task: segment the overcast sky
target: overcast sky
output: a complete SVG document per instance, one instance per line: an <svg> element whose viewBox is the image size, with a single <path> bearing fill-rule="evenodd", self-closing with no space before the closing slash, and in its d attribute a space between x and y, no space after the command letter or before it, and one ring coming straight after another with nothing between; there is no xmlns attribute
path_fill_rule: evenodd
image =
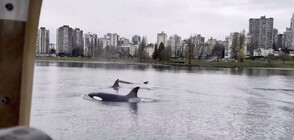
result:
<svg viewBox="0 0 294 140"><path fill-rule="evenodd" d="M84 33L89 32L96 33L98 37L102 37L107 33L117 33L121 36L131 39L132 36L136 34L144 36L147 36L148 42L152 43L156 42L157 33L164 31L169 36L173 34L179 34L182 38L186 38L193 34L201 34L207 39L211 37L222 40L231 32L238 32L244 29L248 31L249 18L258 18L263 15L274 18L274 27L278 29L280 33L284 32L286 27L290 27L290 20L294 11L294 0L43 0L42 8L39 26L44 26L50 30L50 42L56 43L56 29L63 25L68 25L74 28L78 28L83 29Z"/></svg>

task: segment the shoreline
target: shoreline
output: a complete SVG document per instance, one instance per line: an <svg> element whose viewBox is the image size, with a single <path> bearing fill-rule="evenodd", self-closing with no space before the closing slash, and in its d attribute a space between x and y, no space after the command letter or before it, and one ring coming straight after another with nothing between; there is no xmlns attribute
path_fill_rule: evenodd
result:
<svg viewBox="0 0 294 140"><path fill-rule="evenodd" d="M232 62L234 61L229 62L221 61L217 62L199 61L195 61L194 60L192 64L183 63L184 61L177 60L165 61L150 60L142 63L136 62L136 59L113 59L109 61L105 59L101 59L75 58L58 58L44 57L46 58L40 57L36 57L35 62L60 62L81 63L85 63L106 64L115 64L136 65L143 65L164 66L170 66L191 67L202 67L223 68L253 68L274 69L285 69L294 70L294 61L288 61L284 64L283 65L281 61L272 62L270 65L267 61L251 61L253 60L242 62Z"/></svg>

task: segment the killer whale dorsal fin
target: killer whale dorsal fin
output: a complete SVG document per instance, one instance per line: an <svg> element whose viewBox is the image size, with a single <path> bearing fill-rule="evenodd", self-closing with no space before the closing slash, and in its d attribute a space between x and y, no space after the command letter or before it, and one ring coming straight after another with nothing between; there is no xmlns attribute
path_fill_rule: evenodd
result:
<svg viewBox="0 0 294 140"><path fill-rule="evenodd" d="M133 88L131 92L126 96L129 98L137 98L138 96L137 95L138 91L140 88L141 87L136 87L134 88Z"/></svg>
<svg viewBox="0 0 294 140"><path fill-rule="evenodd" d="M119 87L119 79L117 79L114 83L112 87L115 88Z"/></svg>

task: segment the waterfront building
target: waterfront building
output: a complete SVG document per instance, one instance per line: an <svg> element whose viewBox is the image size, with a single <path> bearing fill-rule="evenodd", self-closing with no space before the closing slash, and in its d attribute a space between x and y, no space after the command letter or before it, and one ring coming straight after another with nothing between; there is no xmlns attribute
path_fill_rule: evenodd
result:
<svg viewBox="0 0 294 140"><path fill-rule="evenodd" d="M283 34L278 34L275 40L275 48L273 49L278 50L279 50L283 48L283 42L284 38Z"/></svg>
<svg viewBox="0 0 294 140"><path fill-rule="evenodd" d="M206 43L207 55L211 55L212 51L217 43L217 39L215 39L211 37L212 38L208 39Z"/></svg>
<svg viewBox="0 0 294 140"><path fill-rule="evenodd" d="M89 33L84 34L84 56L88 57L92 57L96 56L98 49L98 45L99 41L97 35L89 32Z"/></svg>
<svg viewBox="0 0 294 140"><path fill-rule="evenodd" d="M284 48L287 48L291 50L294 50L294 13L293 15L290 22L290 27L285 29L287 30L284 32Z"/></svg>
<svg viewBox="0 0 294 140"><path fill-rule="evenodd" d="M45 27L40 27L42 28L38 29L36 48L36 52L37 56L39 54L47 54L49 53L49 49L50 33L48 29L47 31Z"/></svg>
<svg viewBox="0 0 294 140"><path fill-rule="evenodd" d="M162 31L162 32L157 34L157 42L158 48L162 42L165 48L167 45L167 34Z"/></svg>
<svg viewBox="0 0 294 140"><path fill-rule="evenodd" d="M57 34L56 38L57 37L56 41L57 47L57 53L63 53L65 55L71 56L73 47L73 29L67 25L66 25L59 27L57 30Z"/></svg>
<svg viewBox="0 0 294 140"><path fill-rule="evenodd" d="M137 49L138 45L136 45L129 43L124 43L126 44L122 44L121 48L125 50L125 52L126 50L128 54L132 57L136 57L137 51Z"/></svg>
<svg viewBox="0 0 294 140"><path fill-rule="evenodd" d="M249 21L249 34L252 38L252 42L257 42L258 44L258 50L263 51L260 53L264 56L266 56L272 51L274 39L273 34L274 36L274 28L273 30L274 19L272 18L266 18L266 16L262 16L261 18L250 18Z"/></svg>
<svg viewBox="0 0 294 140"><path fill-rule="evenodd" d="M144 49L146 50L144 50L148 55L151 59L154 52L155 45L151 43L149 45L148 43Z"/></svg>
<svg viewBox="0 0 294 140"><path fill-rule="evenodd" d="M293 13L290 23L290 26L293 30L294 28L294 13Z"/></svg>
<svg viewBox="0 0 294 140"><path fill-rule="evenodd" d="M104 38L109 39L110 43L110 46L116 48L118 47L119 35L115 33L113 33L115 34L107 33Z"/></svg>
<svg viewBox="0 0 294 140"><path fill-rule="evenodd" d="M108 46L109 48L110 44L110 39L106 38L100 38L99 41L99 46L100 46L104 49Z"/></svg>
<svg viewBox="0 0 294 140"><path fill-rule="evenodd" d="M167 46L171 48L171 56L172 58L176 58L180 57L181 40L181 37L175 34L175 35L170 36L168 41L168 45Z"/></svg>
<svg viewBox="0 0 294 140"><path fill-rule="evenodd" d="M84 54L84 41L83 34L83 30L78 29L80 28L75 28L75 30L73 30L73 43L72 56L83 56Z"/></svg>
<svg viewBox="0 0 294 140"><path fill-rule="evenodd" d="M286 31L284 33L284 48L287 48L291 50L294 50L294 32L292 28L286 28Z"/></svg>
<svg viewBox="0 0 294 140"><path fill-rule="evenodd" d="M180 56L181 57L185 57L186 55L186 51L187 47L188 39L184 39L181 43Z"/></svg>
<svg viewBox="0 0 294 140"><path fill-rule="evenodd" d="M206 53L205 44L205 37L202 37L201 34L196 35L193 39L194 39L193 41L195 45L194 51L195 55L196 58L200 59L204 59Z"/></svg>
<svg viewBox="0 0 294 140"><path fill-rule="evenodd" d="M275 43L277 42L278 30L279 29L273 28L273 45L272 49L275 49L276 48L276 44Z"/></svg>

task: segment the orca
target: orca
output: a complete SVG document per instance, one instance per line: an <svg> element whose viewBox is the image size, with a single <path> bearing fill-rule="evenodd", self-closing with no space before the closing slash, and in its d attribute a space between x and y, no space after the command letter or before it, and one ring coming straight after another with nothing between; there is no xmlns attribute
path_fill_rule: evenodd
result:
<svg viewBox="0 0 294 140"><path fill-rule="evenodd" d="M139 102L140 100L140 98L138 98L137 93L140 88L141 87L136 87L132 89L130 93L124 96L122 95L113 94L105 93L92 93L88 94L88 96L94 99L99 98L103 101L114 102Z"/></svg>
<svg viewBox="0 0 294 140"><path fill-rule="evenodd" d="M128 84L135 84L130 82L117 79L114 83L112 87L111 88L115 89L113 90L118 90L119 86L120 88L119 83ZM145 81L145 82L142 83L144 84L148 84L149 81Z"/></svg>

